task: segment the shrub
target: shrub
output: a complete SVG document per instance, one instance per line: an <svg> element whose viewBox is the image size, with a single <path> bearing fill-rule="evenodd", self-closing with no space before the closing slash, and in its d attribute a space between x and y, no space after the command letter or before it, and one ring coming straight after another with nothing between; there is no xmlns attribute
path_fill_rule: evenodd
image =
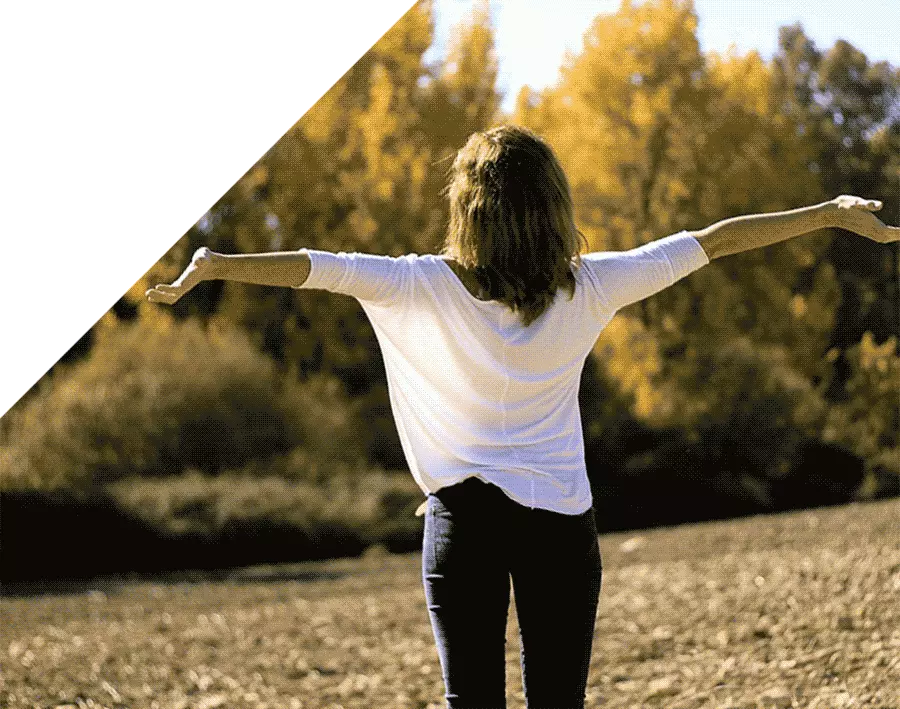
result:
<svg viewBox="0 0 900 709"><path fill-rule="evenodd" d="M422 493L407 472L390 472L339 467L332 478L317 483L301 480L287 480L277 475L261 476L240 471L229 471L213 477L194 470L173 478L132 478L119 480L108 487L109 496L122 514L139 520L164 537L174 539L203 538L210 546L228 542L206 561L221 566L264 561L291 561L357 554L372 544L381 544L394 551L416 549L421 539L421 519L414 516L415 507L422 501ZM244 550L235 550L235 543L243 543Z"/></svg>
<svg viewBox="0 0 900 709"><path fill-rule="evenodd" d="M844 387L845 399L831 408L823 434L823 440L846 447L865 461L865 480L858 496L863 499L872 499L900 494L900 355L897 336L888 337L882 344L876 344L871 333L867 331L858 343L845 352L850 371Z"/></svg>
<svg viewBox="0 0 900 709"><path fill-rule="evenodd" d="M6 489L85 489L124 477L174 475L191 468L213 474L302 448L306 461L355 461L366 454L359 417L337 378L318 374L302 382L284 374L239 331L225 328L206 328L193 321L176 322L166 319L152 325L142 322L108 328L87 359L41 383L40 389L10 412L0 440L0 476Z"/></svg>
<svg viewBox="0 0 900 709"><path fill-rule="evenodd" d="M194 471L170 478L122 478L80 500L65 491L8 490L0 493L4 533L0 566L0 578L4 581L36 579L81 578L110 573L153 573L183 569L219 569L263 563L274 563L357 555L370 545L379 545L396 552L415 550L420 546L423 519L412 514L423 497L410 474L346 468L337 467L335 476L323 484L229 471L213 476Z"/></svg>
<svg viewBox="0 0 900 709"><path fill-rule="evenodd" d="M821 390L791 364L789 353L783 346L754 343L747 337L739 336L711 351L699 354L692 366L691 381L682 383L679 394L685 398L685 410L694 409L695 414L683 420L673 422L695 440L702 440L708 456L765 479L777 479L789 473L799 450L810 440L819 440L828 409Z"/></svg>

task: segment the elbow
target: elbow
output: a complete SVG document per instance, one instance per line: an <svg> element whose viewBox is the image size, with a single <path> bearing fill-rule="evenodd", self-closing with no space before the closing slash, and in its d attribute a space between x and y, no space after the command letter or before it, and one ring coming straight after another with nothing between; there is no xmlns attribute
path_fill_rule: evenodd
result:
<svg viewBox="0 0 900 709"><path fill-rule="evenodd" d="M311 259L307 251L304 249L298 252L300 257L297 278L297 283L293 287L298 288L303 287L307 284L311 271Z"/></svg>
<svg viewBox="0 0 900 709"><path fill-rule="evenodd" d="M696 239L706 254L709 261L728 254L722 252L720 240L713 238L713 234L709 233L705 230L687 232Z"/></svg>

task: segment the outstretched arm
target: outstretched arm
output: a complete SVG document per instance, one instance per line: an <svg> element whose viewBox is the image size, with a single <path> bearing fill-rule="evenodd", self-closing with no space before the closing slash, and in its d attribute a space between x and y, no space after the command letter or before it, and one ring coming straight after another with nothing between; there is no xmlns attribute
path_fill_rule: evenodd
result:
<svg viewBox="0 0 900 709"><path fill-rule="evenodd" d="M185 271L171 285L159 284L145 292L151 302L171 305L204 280L228 280L260 285L320 289L354 297L359 301L381 306L396 305L410 295L412 266L415 255L396 257L359 253L332 252L313 249L241 255L228 255L217 253L204 247L197 250Z"/></svg>
<svg viewBox="0 0 900 709"><path fill-rule="evenodd" d="M624 251L602 251L582 255L582 262L604 306L599 313L600 317L654 294L716 258L779 242L821 228L840 227L883 243L900 242L900 228L885 226L872 212L881 208L881 202L843 195L825 203L787 211L741 216L723 220L699 231L685 231Z"/></svg>
<svg viewBox="0 0 900 709"><path fill-rule="evenodd" d="M171 285L159 284L145 292L149 302L172 304L203 280L229 280L260 285L298 287L305 282L310 272L310 257L305 251L277 252L242 255L227 255L214 252L203 246L194 253L190 263L182 274Z"/></svg>
<svg viewBox="0 0 900 709"><path fill-rule="evenodd" d="M690 232L700 243L710 260L720 257L776 243L822 228L843 228L881 243L900 241L900 228L884 225L872 212L882 209L882 202L848 195L842 195L825 203L786 211L741 216L722 220L702 230Z"/></svg>

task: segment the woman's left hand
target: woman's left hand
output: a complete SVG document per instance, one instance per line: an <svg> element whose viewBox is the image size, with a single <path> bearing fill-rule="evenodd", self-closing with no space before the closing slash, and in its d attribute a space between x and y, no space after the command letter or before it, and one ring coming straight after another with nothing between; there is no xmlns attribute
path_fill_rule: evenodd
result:
<svg viewBox="0 0 900 709"><path fill-rule="evenodd" d="M206 247L200 247L194 254L190 263L182 274L171 284L158 284L154 287L147 290L145 294L149 301L154 303L173 304L198 284L204 280L211 278L210 272L214 260L217 255Z"/></svg>
<svg viewBox="0 0 900 709"><path fill-rule="evenodd" d="M872 212L882 209L882 203L877 200L870 200L850 195L841 195L830 202L837 210L837 226L874 240L879 243L890 243L900 241L900 228L883 224Z"/></svg>

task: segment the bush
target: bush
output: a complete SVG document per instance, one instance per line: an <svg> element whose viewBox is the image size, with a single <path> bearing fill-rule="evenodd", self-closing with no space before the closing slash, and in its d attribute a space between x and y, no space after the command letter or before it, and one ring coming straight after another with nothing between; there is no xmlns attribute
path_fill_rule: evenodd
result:
<svg viewBox="0 0 900 709"><path fill-rule="evenodd" d="M305 456L295 456L295 463L318 461L356 461L366 454L361 421L337 378L318 374L303 382L285 375L238 330L206 327L191 321L176 322L166 319L152 325L141 322L108 328L87 359L41 383L39 390L11 410L0 440L0 476L4 489L84 489L129 476L169 476L190 468L212 474L301 449Z"/></svg>
<svg viewBox="0 0 900 709"><path fill-rule="evenodd" d="M65 491L7 491L0 494L4 530L0 572L3 581L88 577L105 573L150 573L183 569L218 569L263 563L294 562L359 554L376 543L396 552L416 550L421 542L422 518L413 516L422 495L409 473L352 470L319 484L229 471L213 477L194 470L177 477L120 479L86 499L75 499Z"/></svg>
<svg viewBox="0 0 900 709"><path fill-rule="evenodd" d="M831 440L845 442L866 458L877 457L885 448L900 446L900 355L897 337L892 336L880 345L876 344L871 333L866 331L859 343L845 351L845 357L849 367L849 375L844 386L845 399L830 412L826 436Z"/></svg>
<svg viewBox="0 0 900 709"><path fill-rule="evenodd" d="M776 479L789 473L798 452L807 441L818 439L827 414L827 406L820 388L815 387L805 375L792 366L788 352L782 346L757 344L745 337L737 337L725 345L701 357L696 371L697 377L690 396L704 403L701 412L692 424L711 457L726 460L742 461L741 465L767 479Z"/></svg>
<svg viewBox="0 0 900 709"><path fill-rule="evenodd" d="M822 394L827 383L816 386L793 365L785 347L757 344L742 335L719 347L705 351L689 350L670 361L669 401L643 416L634 404L634 386L620 389L603 368L586 367L583 382L586 456L602 528L610 530L694 521L845 502L854 498L863 480L863 448L847 446L848 440L828 441L823 434L836 415ZM853 399L876 419L868 422L862 409L855 413L859 441L886 440L884 433L889 406L883 379L878 385L860 376L852 380ZM882 490L889 475L884 454L867 458L867 465L878 465L870 485ZM865 372L877 369L888 371L887 364L872 364ZM634 376L655 377L652 371ZM862 390L872 392L859 400Z"/></svg>
<svg viewBox="0 0 900 709"><path fill-rule="evenodd" d="M123 479L109 486L108 491L117 506L170 536L198 533L205 535L219 534L230 524L283 523L303 531L313 543L318 543L322 532L340 527L366 544L374 541L372 530L387 518L408 512L410 517L423 496L408 473L386 473L382 471L353 472L316 484L305 481L291 481L272 475L258 478L236 470L209 477L197 471L189 471L182 476L156 479L138 478Z"/></svg>
<svg viewBox="0 0 900 709"><path fill-rule="evenodd" d="M900 496L900 445L892 448L887 448L871 459L866 461L866 472L863 484L857 493L857 499L864 500L883 499Z"/></svg>

